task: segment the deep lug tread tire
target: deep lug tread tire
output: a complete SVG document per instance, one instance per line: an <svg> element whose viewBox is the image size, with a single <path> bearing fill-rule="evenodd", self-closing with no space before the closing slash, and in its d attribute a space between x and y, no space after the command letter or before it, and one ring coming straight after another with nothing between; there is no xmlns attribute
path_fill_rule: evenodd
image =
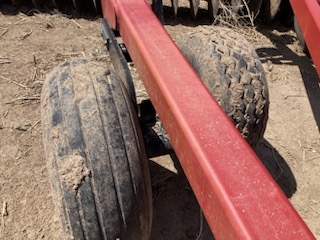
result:
<svg viewBox="0 0 320 240"><path fill-rule="evenodd" d="M177 41L177 45L198 74L201 79L208 89L218 102L243 136L252 147L255 147L263 136L266 126L268 115L268 108L269 104L268 97L268 90L266 78L261 62L255 51L244 38L234 32L230 29L218 27L203 27L186 34Z"/></svg>
<svg viewBox="0 0 320 240"><path fill-rule="evenodd" d="M118 76L105 63L89 62L82 60L75 60L61 64L47 78L43 88L42 101L42 115L43 137L53 193L54 202L61 218L61 222L68 239L106 239L110 240L121 239L135 240L148 239L151 227L151 187L146 155L141 141L142 137L137 125L139 126L133 105L129 95Z"/></svg>

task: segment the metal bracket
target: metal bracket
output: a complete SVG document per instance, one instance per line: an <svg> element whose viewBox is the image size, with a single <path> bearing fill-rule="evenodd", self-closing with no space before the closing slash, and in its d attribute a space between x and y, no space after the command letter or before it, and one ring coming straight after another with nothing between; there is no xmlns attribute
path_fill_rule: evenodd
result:
<svg viewBox="0 0 320 240"><path fill-rule="evenodd" d="M107 48L109 52L111 60L116 71L123 83L127 89L134 103L135 105L136 103L136 96L132 77L130 71L128 67L127 60L123 52L124 44L121 48L117 41L115 35L108 22L105 18L103 21L101 28L101 33L104 40Z"/></svg>
<svg viewBox="0 0 320 240"><path fill-rule="evenodd" d="M173 152L173 150L167 135L162 127L160 122L156 118L156 113L149 99L141 102L141 104L137 105L135 92L133 80L129 69L127 63L127 62L132 60L131 59L126 49L124 44L119 44L116 39L114 31L111 28L106 19L104 19L101 28L101 33L104 40L107 48L109 52L111 60L117 73L121 79L128 91L130 95L133 100L135 105L139 110L139 118L144 140L146 147L147 151L147 155L149 158L163 155L168 154Z"/></svg>
<svg viewBox="0 0 320 240"><path fill-rule="evenodd" d="M142 101L139 105L139 116L140 124L143 136L147 154L148 158L151 158L160 156L173 153L173 148L170 142L169 138L162 125L150 100L148 99Z"/></svg>

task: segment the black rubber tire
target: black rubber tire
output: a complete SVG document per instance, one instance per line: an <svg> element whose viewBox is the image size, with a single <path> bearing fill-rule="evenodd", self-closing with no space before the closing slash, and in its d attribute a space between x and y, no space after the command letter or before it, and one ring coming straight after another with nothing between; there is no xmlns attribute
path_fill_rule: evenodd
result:
<svg viewBox="0 0 320 240"><path fill-rule="evenodd" d="M274 19L280 8L281 0L263 0L262 2L260 14L264 22L270 22Z"/></svg>
<svg viewBox="0 0 320 240"><path fill-rule="evenodd" d="M148 239L150 234L152 214L152 206L151 187L146 155L144 147L141 141L142 138L134 108L130 97L118 76L105 63L89 62L82 60L75 60L61 64L49 75L43 87L42 102L42 119L44 144L53 192L54 201L60 215L63 228L67 239L82 239L135 240Z"/></svg>
<svg viewBox="0 0 320 240"><path fill-rule="evenodd" d="M266 78L261 62L255 51L244 38L234 32L230 29L212 26L210 27L202 27L184 35L182 39L178 40L177 44L182 52L198 74L208 89L218 102L243 136L252 147L255 147L263 136L266 126L268 115L268 108L269 104L268 97L268 90Z"/></svg>

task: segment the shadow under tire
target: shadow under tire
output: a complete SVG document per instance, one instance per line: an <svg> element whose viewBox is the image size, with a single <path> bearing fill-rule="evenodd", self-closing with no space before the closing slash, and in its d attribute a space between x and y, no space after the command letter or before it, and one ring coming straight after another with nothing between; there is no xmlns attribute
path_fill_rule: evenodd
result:
<svg viewBox="0 0 320 240"><path fill-rule="evenodd" d="M112 68L108 68L107 63L89 62L82 60L75 60L68 62L64 62L52 71L48 76L43 87L41 103L41 109L43 132L43 138L53 194L54 201L66 238L79 239L104 239L113 240L117 239L140 240L149 238L152 218L152 206L151 187L147 160L135 111L130 97L121 81Z"/></svg>
<svg viewBox="0 0 320 240"><path fill-rule="evenodd" d="M176 43L186 58L193 67L202 81L249 144L253 147L257 145L265 132L268 115L269 100L267 82L265 74L260 60L255 51L244 38L230 29L219 27L202 27L186 34Z"/></svg>

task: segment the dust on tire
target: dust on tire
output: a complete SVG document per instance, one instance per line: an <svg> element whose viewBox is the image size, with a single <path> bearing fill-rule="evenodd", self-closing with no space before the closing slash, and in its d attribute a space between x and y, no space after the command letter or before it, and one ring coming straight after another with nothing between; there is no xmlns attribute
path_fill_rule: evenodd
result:
<svg viewBox="0 0 320 240"><path fill-rule="evenodd" d="M42 106L43 137L51 180L54 201L61 218L62 226L67 236L76 239L147 239L150 233L151 225L151 187L146 156L133 106L130 97L118 76L106 63L98 62L87 62L83 60L75 60L63 63L51 72L48 76L43 87Z"/></svg>
<svg viewBox="0 0 320 240"><path fill-rule="evenodd" d="M268 105L269 107L267 80L262 67L261 61L256 53L246 40L230 29L211 26L213 27L203 27L190 32L177 41L177 45L198 74L200 78L217 101L243 136L252 147L256 146L264 134L268 117Z"/></svg>

